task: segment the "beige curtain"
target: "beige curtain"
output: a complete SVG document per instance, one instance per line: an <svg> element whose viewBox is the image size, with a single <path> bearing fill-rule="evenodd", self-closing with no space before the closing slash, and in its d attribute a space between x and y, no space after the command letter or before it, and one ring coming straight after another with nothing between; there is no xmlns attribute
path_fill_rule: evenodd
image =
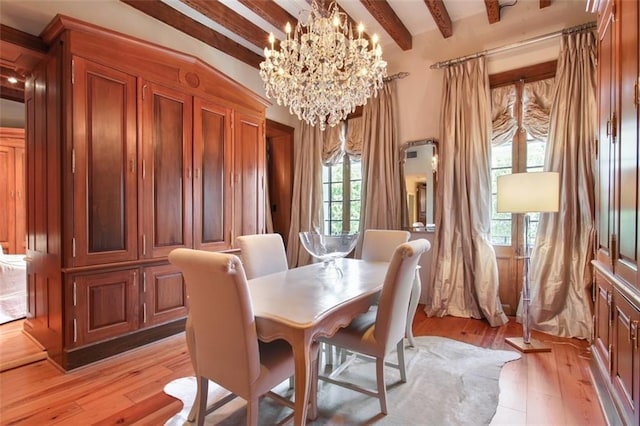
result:
<svg viewBox="0 0 640 426"><path fill-rule="evenodd" d="M345 150L351 159L356 160L360 160L362 155L364 134L364 121L362 117L355 117L348 120L347 131L345 145Z"/></svg>
<svg viewBox="0 0 640 426"><path fill-rule="evenodd" d="M560 172L560 212L541 214L537 236L531 259L531 303L530 316L532 328L560 336L590 339L592 327L589 293L592 277L590 262L593 254L594 231L594 141L597 135L596 96L596 40L592 31L563 36L556 77L557 87L553 98L544 170Z"/></svg>
<svg viewBox="0 0 640 426"><path fill-rule="evenodd" d="M289 267L294 267L310 263L312 258L300 243L298 233L304 231L313 231L322 232L323 215L322 196L322 167L321 160L323 147L324 135L319 126L315 127L310 126L305 122L301 122L301 128L296 133L294 145L295 156L294 169L294 182L292 202L292 213L287 248L287 252Z"/></svg>
<svg viewBox="0 0 640 426"><path fill-rule="evenodd" d="M437 237L434 247L434 283L425 289L426 304L425 311L429 316L453 315L463 317L486 318L492 327L508 323L499 299L498 273L494 250L489 240L491 211L490 149L491 143L491 122L489 85L484 56L451 66L445 70L441 119L441 149L437 205L446 207L437 210L436 221Z"/></svg>
<svg viewBox="0 0 640 426"><path fill-rule="evenodd" d="M344 148L345 130L344 132L345 123L342 121L335 126L324 129L323 138L322 164L326 166L331 166L341 161L344 155Z"/></svg>
<svg viewBox="0 0 640 426"><path fill-rule="evenodd" d="M500 145L512 141L517 129L517 121L514 115L514 107L516 94L515 85L511 85L495 88L491 90L491 103L492 125L492 145Z"/></svg>
<svg viewBox="0 0 640 426"><path fill-rule="evenodd" d="M402 224L401 212L403 200L401 194L400 168L397 139L398 138L395 115L397 110L396 105L396 80L384 84L377 96L369 99L363 110L362 186L360 232L362 236L365 229L400 229Z"/></svg>
<svg viewBox="0 0 640 426"><path fill-rule="evenodd" d="M549 130L550 112L555 90L555 78L551 78L524 84L523 99L523 118L522 123L527 132L534 138L543 141L547 140Z"/></svg>

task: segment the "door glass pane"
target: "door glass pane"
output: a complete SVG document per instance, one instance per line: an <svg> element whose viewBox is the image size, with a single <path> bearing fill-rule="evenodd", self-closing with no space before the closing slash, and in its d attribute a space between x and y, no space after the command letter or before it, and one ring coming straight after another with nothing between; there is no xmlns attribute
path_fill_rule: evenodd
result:
<svg viewBox="0 0 640 426"><path fill-rule="evenodd" d="M497 177L503 175L511 174L513 165L512 158L512 141L501 145L492 147L492 165L491 169L492 191L492 201L491 240L492 244L508 246L512 244L512 215L509 213L497 213L497 198L496 194L497 186Z"/></svg>
<svg viewBox="0 0 640 426"><path fill-rule="evenodd" d="M527 135L526 156L526 172L543 172L544 164L546 142L534 139ZM527 237L527 242L530 248L534 245L538 227L540 213L537 212L533 213L529 213L530 220L530 224Z"/></svg>

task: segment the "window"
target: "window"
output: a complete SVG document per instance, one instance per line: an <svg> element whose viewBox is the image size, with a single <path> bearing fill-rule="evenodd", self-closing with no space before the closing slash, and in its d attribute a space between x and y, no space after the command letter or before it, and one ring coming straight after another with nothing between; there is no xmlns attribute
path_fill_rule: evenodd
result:
<svg viewBox="0 0 640 426"><path fill-rule="evenodd" d="M532 172L543 171L546 142L537 140L526 134L526 139L524 148L526 158L524 167L517 167L513 160L514 143L510 142L496 147L492 147L492 163L491 167L493 214L491 224L491 240L494 245L502 245L507 246L512 245L512 213L497 213L497 197L496 193L497 183L497 177L503 175L521 172ZM539 217L539 213L530 213L530 220L529 233L527 237L529 246L533 246L537 230Z"/></svg>
<svg viewBox="0 0 640 426"><path fill-rule="evenodd" d="M332 235L357 232L359 227L361 198L361 161L352 160L346 153L340 162L332 166L323 166L323 193L324 215L324 232Z"/></svg>
<svg viewBox="0 0 640 426"><path fill-rule="evenodd" d="M532 126L531 130L538 133L538 139L527 132L527 122L523 123L523 117L527 112L523 109L524 98L528 97L532 100L528 107L532 110L539 107L541 100L548 96L548 88L553 86L552 80L546 80L550 75L538 78L531 78L531 82L518 81L503 82L501 90L510 88L511 97L515 94L513 106L508 107L508 102L499 106L511 108L510 114L515 121L515 133L513 138L500 144L492 146L491 155L492 159L491 170L493 211L491 223L491 242L497 246L519 246L524 243L521 237L522 233L515 228L522 225L514 222L518 217L508 213L498 213L496 192L498 176L514 173L543 171L545 155L546 141L544 133ZM533 246L537 232L539 213L530 213L530 224L527 240L529 246ZM500 94L496 92L495 103L499 104L506 97L500 98Z"/></svg>

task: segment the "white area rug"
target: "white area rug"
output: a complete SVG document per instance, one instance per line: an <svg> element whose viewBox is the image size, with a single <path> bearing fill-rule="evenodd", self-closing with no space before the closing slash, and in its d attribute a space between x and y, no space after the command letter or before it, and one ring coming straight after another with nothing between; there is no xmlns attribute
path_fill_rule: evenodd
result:
<svg viewBox="0 0 640 426"><path fill-rule="evenodd" d="M496 411L499 398L499 378L501 367L507 362L521 358L518 352L485 349L445 338L420 336L416 338L417 348L406 348L408 382L403 384L399 382L399 373L397 369L387 368L385 373L388 387L388 416L381 416L378 399L320 381L318 396L318 418L308 425L342 424L347 425L376 424L381 425L488 425ZM184 425L195 396L196 382L194 376L175 380L165 387L165 392L183 401L184 409L166 423L170 426ZM245 403L240 397L206 417L206 425L244 425L246 416ZM375 363L358 359L337 377L343 379L354 380L375 390ZM260 402L260 425L275 425L290 414L291 410L276 403L267 397ZM228 392L210 382L209 404ZM288 381L275 388L281 395L290 396L293 391L288 389Z"/></svg>

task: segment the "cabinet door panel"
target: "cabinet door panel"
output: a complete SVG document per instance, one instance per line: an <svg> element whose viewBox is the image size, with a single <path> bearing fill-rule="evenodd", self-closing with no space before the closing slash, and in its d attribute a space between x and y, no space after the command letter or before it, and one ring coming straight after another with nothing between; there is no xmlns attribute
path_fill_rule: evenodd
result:
<svg viewBox="0 0 640 426"><path fill-rule="evenodd" d="M74 317L75 323L72 341L78 346L103 340L121 335L134 330L138 328L138 306L139 300L137 292L137 269L99 273L89 275L77 276L72 280L72 290L71 303L74 307Z"/></svg>
<svg viewBox="0 0 640 426"><path fill-rule="evenodd" d="M196 97L194 103L194 248L214 250L230 248L230 239L231 183L230 179L231 161L231 112L228 108L224 108Z"/></svg>
<svg viewBox="0 0 640 426"><path fill-rule="evenodd" d="M620 133L618 138L616 167L618 171L617 187L619 188L617 218L618 228L617 232L618 240L614 270L629 283L637 285L637 254L638 237L637 233L638 213L637 207L638 199L638 108L636 104L636 85L640 83L638 40L638 29L640 24L638 13L639 6L638 1L618 1L617 9L620 49L619 61L620 65L620 88L619 111Z"/></svg>
<svg viewBox="0 0 640 426"><path fill-rule="evenodd" d="M612 291L612 285L600 274L596 272L596 288L595 315L596 321L594 329L594 346L600 358L607 366L607 370L609 370L610 356L609 350L610 342L610 330L611 326L610 321L613 298Z"/></svg>
<svg viewBox="0 0 640 426"><path fill-rule="evenodd" d="M640 399L640 355L638 351L638 324L640 320L640 312L629 303L620 293L616 292L614 296L615 311L614 316L614 334L613 367L612 376L615 388L622 400L625 413L630 424L634 424L632 419L638 420L638 406Z"/></svg>
<svg viewBox="0 0 640 426"><path fill-rule="evenodd" d="M159 266L148 267L144 269L143 294L143 309L142 316L143 326L148 326L166 322L183 317L187 316L187 303L186 288L180 271L174 265L161 265Z"/></svg>
<svg viewBox="0 0 640 426"><path fill-rule="evenodd" d="M143 140L144 160L143 164L144 198L143 206L144 216L140 219L145 224L143 257L158 257L167 256L174 248L191 246L192 221L191 212L191 175L192 113L191 96L153 84L148 84L144 86Z"/></svg>
<svg viewBox="0 0 640 426"><path fill-rule="evenodd" d="M613 112L614 78L614 53L613 49L614 33L614 23L611 7L606 8L600 13L598 31L599 42L598 49L598 107L599 121L598 172L597 192L598 196L597 216L598 228L598 250L600 259L611 266L610 249L610 237L613 232L613 202L613 180L611 164L613 158L613 148L611 135L612 131L611 122Z"/></svg>
<svg viewBox="0 0 640 426"><path fill-rule="evenodd" d="M75 265L85 265L137 259L136 233L136 175L135 168L136 146L136 77L78 58L74 58L75 79L74 102L74 144L75 160L74 183L74 236L76 243Z"/></svg>
<svg viewBox="0 0 640 426"><path fill-rule="evenodd" d="M265 152L264 119L244 114L236 113L234 150L235 150L235 213L235 231L243 235L264 233L265 209L264 186Z"/></svg>

